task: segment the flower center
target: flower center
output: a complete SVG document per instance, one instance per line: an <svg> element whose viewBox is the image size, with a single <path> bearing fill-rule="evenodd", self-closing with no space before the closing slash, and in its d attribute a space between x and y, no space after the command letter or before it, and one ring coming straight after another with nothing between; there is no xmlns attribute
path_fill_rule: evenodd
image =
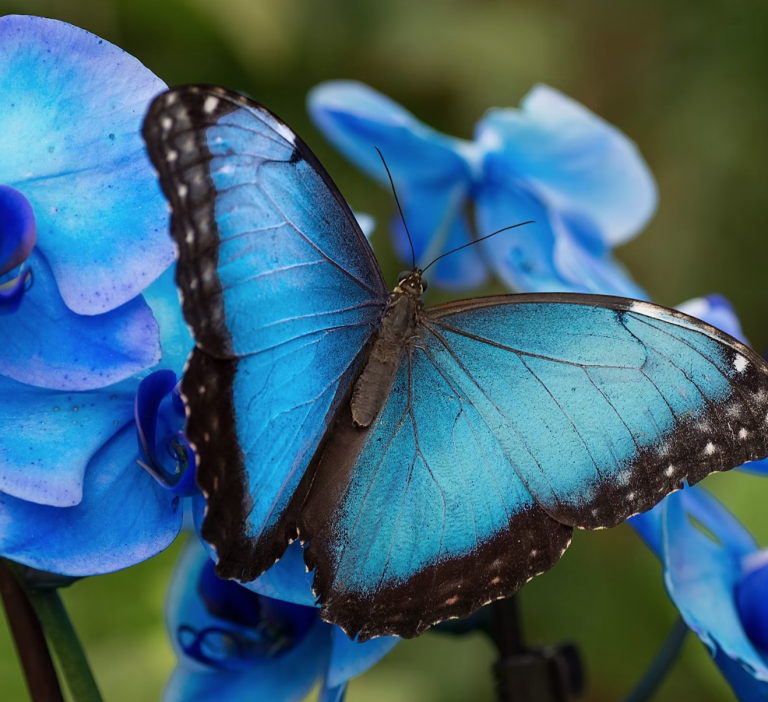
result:
<svg viewBox="0 0 768 702"><path fill-rule="evenodd" d="M196 490L194 471L188 468L195 463L195 456L182 429L185 416L175 373L169 370L158 370L141 380L134 402L134 411L141 457L140 464L164 487L181 496L191 496Z"/></svg>
<svg viewBox="0 0 768 702"><path fill-rule="evenodd" d="M17 310L24 292L30 287L33 272L23 265L36 243L36 225L33 210L25 196L10 186L0 185L0 313L8 313Z"/></svg>
<svg viewBox="0 0 768 702"><path fill-rule="evenodd" d="M206 665L225 670L244 670L252 667L255 661L278 656L294 647L303 639L316 619L316 611L311 607L305 607L264 597L248 590L234 581L222 580L215 575L213 561L208 560L203 567L198 584L198 591L209 614L220 622L198 630L188 625L180 626L177 633L179 643L186 655Z"/></svg>

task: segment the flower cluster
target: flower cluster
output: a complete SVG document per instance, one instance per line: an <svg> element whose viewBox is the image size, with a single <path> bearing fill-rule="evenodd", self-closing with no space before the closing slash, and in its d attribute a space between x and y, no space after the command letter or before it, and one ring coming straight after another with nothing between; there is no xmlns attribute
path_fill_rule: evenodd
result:
<svg viewBox="0 0 768 702"><path fill-rule="evenodd" d="M0 343L0 556L47 572L85 577L131 566L165 549L181 530L184 497L196 494L193 453L184 436L184 410L176 388L193 341L183 320L174 281L175 268L166 204L144 150L139 130L148 104L166 85L145 67L110 43L68 24L35 17L7 16L0 19ZM309 112L319 128L347 157L379 182L389 183L375 147L380 149L397 187L418 265L518 222L532 220L533 224L495 235L436 262L432 282L453 291L477 288L494 276L515 292L587 292L648 298L612 254L613 249L638 234L656 211L656 184L638 149L625 135L564 94L537 85L516 109L493 109L480 120L470 141L439 134L391 100L363 85L346 81L321 84L309 95ZM341 702L349 680L372 666L397 644L397 638L383 637L360 644L320 618L299 542L262 576L246 586L215 576L215 556L191 535L168 591L166 625L179 662L164 693L166 702L262 699L300 701L319 682L322 702ZM689 627L702 639L741 700L765 699L768 689L768 556L735 517L699 487L678 492L630 522L662 562L665 587ZM712 295L682 304L679 308L744 341L735 311L723 297ZM400 220L391 224L395 250L410 263L410 243ZM743 466L752 473L768 474L768 460Z"/></svg>

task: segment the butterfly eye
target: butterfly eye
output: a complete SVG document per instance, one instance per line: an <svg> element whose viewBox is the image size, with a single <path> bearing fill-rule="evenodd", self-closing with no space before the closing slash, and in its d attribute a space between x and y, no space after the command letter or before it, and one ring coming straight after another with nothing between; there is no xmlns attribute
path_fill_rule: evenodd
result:
<svg viewBox="0 0 768 702"><path fill-rule="evenodd" d="M411 271L402 271L398 276L398 283L402 283L405 280L411 275Z"/></svg>
<svg viewBox="0 0 768 702"><path fill-rule="evenodd" d="M426 279L422 278L421 280L422 292L426 292L426 291L428 287L428 282Z"/></svg>

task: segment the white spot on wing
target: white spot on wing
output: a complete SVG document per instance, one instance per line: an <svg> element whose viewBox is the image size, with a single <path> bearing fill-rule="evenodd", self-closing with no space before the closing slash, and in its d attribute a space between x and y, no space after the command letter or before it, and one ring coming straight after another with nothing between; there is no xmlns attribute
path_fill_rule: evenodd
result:
<svg viewBox="0 0 768 702"><path fill-rule="evenodd" d="M287 141L292 145L295 145L296 136L287 126L279 122L275 124L275 130Z"/></svg>
<svg viewBox="0 0 768 702"><path fill-rule="evenodd" d="M740 439L746 439L749 433L746 428L741 428L738 435Z"/></svg>
<svg viewBox="0 0 768 702"><path fill-rule="evenodd" d="M673 465L669 465L665 472L665 474L669 477L671 477L674 473L676 469Z"/></svg>
<svg viewBox="0 0 768 702"><path fill-rule="evenodd" d="M738 373L743 373L747 367L748 363L747 359L742 356L737 354L733 362L734 367Z"/></svg>
<svg viewBox="0 0 768 702"><path fill-rule="evenodd" d="M179 197L183 198L187 195L188 191L188 187L184 184L180 184L177 190Z"/></svg>
<svg viewBox="0 0 768 702"><path fill-rule="evenodd" d="M161 118L160 123L163 130L168 131L173 127L173 121L170 117L166 116Z"/></svg>
<svg viewBox="0 0 768 702"><path fill-rule="evenodd" d="M715 453L716 449L716 448L712 442L709 442L705 447L704 451L707 455L711 455Z"/></svg>
<svg viewBox="0 0 768 702"><path fill-rule="evenodd" d="M219 98L212 96L208 96L205 101L203 107L204 112L208 114L213 113L216 109L219 103Z"/></svg>

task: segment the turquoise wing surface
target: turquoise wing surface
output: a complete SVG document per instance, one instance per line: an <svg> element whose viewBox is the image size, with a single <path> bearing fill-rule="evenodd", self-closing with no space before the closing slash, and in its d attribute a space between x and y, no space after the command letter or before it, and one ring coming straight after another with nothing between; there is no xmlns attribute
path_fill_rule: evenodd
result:
<svg viewBox="0 0 768 702"><path fill-rule="evenodd" d="M217 550L219 576L250 581L283 554L288 538L275 527L348 389L369 338L378 329L389 296L373 252L342 196L308 147L279 118L247 98L213 86L187 86L167 91L153 102L144 125L144 137L172 210L172 235L178 247L177 283L182 297L184 313L197 343L184 375L182 392L188 413L186 432L197 457L197 481L208 502L200 534Z"/></svg>
<svg viewBox="0 0 768 702"><path fill-rule="evenodd" d="M768 365L742 343L692 317L648 303L610 297L552 294L483 298L440 306L424 312L420 331L407 347L387 403L368 431L356 430L344 414L322 457L299 491L298 531L307 543L307 563L316 569L315 584L325 617L363 639L380 634L416 635L438 620L466 615L488 601L510 595L533 576L553 566L567 547L573 527L594 529L614 526L629 516L652 507L666 495L715 471L722 471L767 455Z"/></svg>

